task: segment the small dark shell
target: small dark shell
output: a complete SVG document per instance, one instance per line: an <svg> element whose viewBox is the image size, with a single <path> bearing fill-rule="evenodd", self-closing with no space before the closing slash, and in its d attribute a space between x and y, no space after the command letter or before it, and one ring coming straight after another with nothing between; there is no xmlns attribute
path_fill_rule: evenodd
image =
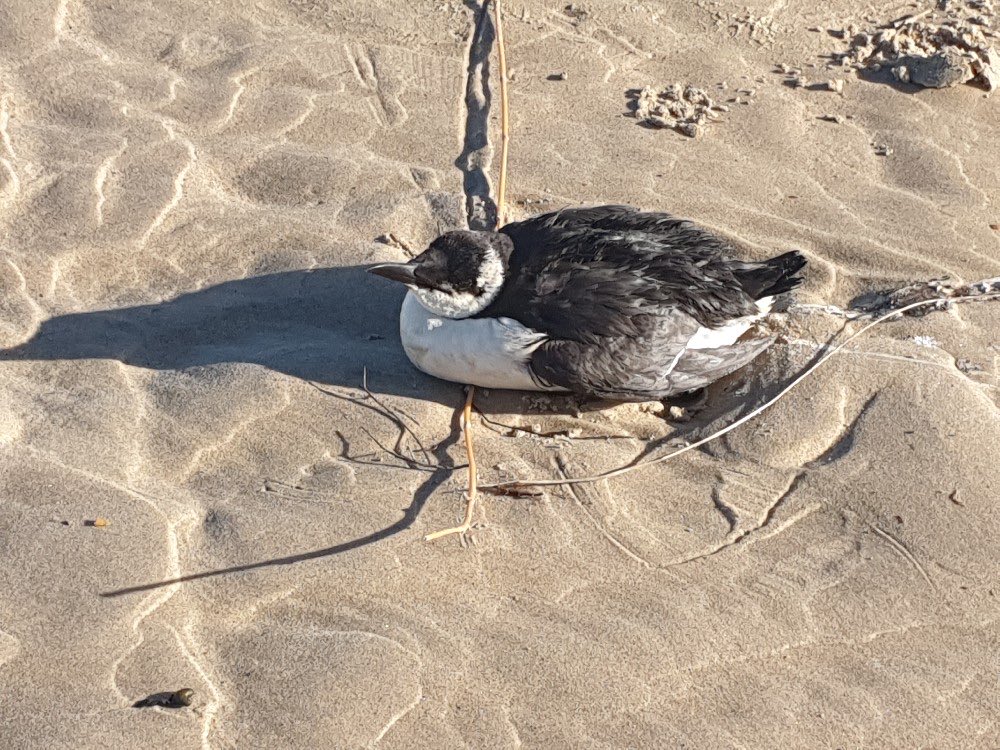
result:
<svg viewBox="0 0 1000 750"><path fill-rule="evenodd" d="M184 707L189 706L193 703L194 695L194 691L189 688L183 688L171 694L168 700L167 705L171 707Z"/></svg>

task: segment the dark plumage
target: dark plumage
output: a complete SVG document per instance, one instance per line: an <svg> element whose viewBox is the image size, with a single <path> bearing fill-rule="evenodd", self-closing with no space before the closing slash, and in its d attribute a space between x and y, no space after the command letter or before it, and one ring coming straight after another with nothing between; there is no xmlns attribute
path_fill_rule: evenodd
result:
<svg viewBox="0 0 1000 750"><path fill-rule="evenodd" d="M690 222L662 213L642 212L624 205L563 209L504 226L499 232L449 232L436 239L424 253L405 264L379 264L372 272L406 284L425 311L405 303L400 325L405 349L418 368L451 380L520 388L557 388L618 400L649 400L699 388L749 363L770 345L772 338L750 333L753 323L769 311L772 298L797 288L806 259L795 250L762 262L740 261L732 244Z"/></svg>
<svg viewBox="0 0 1000 750"><path fill-rule="evenodd" d="M755 300L795 288L802 280L793 275L805 265L805 259L794 251L761 263L746 263L726 257L735 252L730 244L689 222L663 213L641 212L626 206L604 206L561 210L507 225L499 230L513 241L505 282L498 297L478 315L484 317L509 316L537 330L559 329L566 337L586 341L609 335L637 335L636 317L644 313L660 314L667 307L679 309L706 327L717 327L732 319L758 313Z"/></svg>
<svg viewBox="0 0 1000 750"><path fill-rule="evenodd" d="M701 326L715 328L735 319L759 313L756 300L790 291L802 282L796 274L807 260L795 250L761 263L734 261L732 245L689 222L664 213L640 212L625 205L566 209L504 226L500 231L513 240L505 282L497 298L478 317L510 317L535 330L548 332L553 338L535 351L529 366L546 383L601 396L629 400L655 398L700 387L748 363L772 342L767 338L737 342L723 351L710 349L684 351L666 378L662 375L687 340Z"/></svg>

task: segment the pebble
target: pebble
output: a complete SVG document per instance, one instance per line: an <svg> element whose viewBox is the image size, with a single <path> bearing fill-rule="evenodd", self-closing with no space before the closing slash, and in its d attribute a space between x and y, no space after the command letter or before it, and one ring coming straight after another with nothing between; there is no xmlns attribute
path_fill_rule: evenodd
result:
<svg viewBox="0 0 1000 750"><path fill-rule="evenodd" d="M901 65L893 68L893 73L900 81L908 81L924 87L935 88L946 88L964 83L973 77L971 61L953 48L949 47L930 57L911 56L900 59Z"/></svg>
<svg viewBox="0 0 1000 750"><path fill-rule="evenodd" d="M962 372L967 374L975 372L983 372L985 368L981 365L971 360L963 358L956 359L956 367Z"/></svg>
<svg viewBox="0 0 1000 750"><path fill-rule="evenodd" d="M194 696L194 691L189 688L184 688L172 693L167 702L167 705L171 707L184 707L192 705Z"/></svg>
<svg viewBox="0 0 1000 750"><path fill-rule="evenodd" d="M189 688L183 688L171 693L156 693L138 701L133 704L133 708L145 708L158 706L175 709L191 706L194 700L194 690Z"/></svg>
<svg viewBox="0 0 1000 750"><path fill-rule="evenodd" d="M979 70L978 77L988 93L1000 88L1000 55L995 48L991 47L981 54L982 59L978 65Z"/></svg>

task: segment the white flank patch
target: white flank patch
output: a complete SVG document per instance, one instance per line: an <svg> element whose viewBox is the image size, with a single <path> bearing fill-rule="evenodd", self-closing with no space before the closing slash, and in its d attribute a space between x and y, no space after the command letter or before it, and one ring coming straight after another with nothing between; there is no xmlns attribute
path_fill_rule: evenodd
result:
<svg viewBox="0 0 1000 750"><path fill-rule="evenodd" d="M773 305L774 297L770 296L756 301L760 314L738 318L730 321L722 326L715 328L700 327L686 345L687 349L711 349L731 346L758 321L769 313Z"/></svg>
<svg viewBox="0 0 1000 750"><path fill-rule="evenodd" d="M774 296L767 296L756 301L756 305L760 311L761 315L762 316L770 313L774 303Z"/></svg>
<svg viewBox="0 0 1000 750"><path fill-rule="evenodd" d="M449 381L483 387L522 390L562 390L542 387L533 380L527 364L533 351L546 340L545 335L527 328L516 321L506 318L460 319L438 316L426 308L412 290L404 298L400 316L400 331L402 343L407 356L417 368L433 376Z"/></svg>
<svg viewBox="0 0 1000 750"><path fill-rule="evenodd" d="M686 349L713 349L733 345L759 318L755 316L733 320L718 328L712 328L700 327L698 330L686 344Z"/></svg>

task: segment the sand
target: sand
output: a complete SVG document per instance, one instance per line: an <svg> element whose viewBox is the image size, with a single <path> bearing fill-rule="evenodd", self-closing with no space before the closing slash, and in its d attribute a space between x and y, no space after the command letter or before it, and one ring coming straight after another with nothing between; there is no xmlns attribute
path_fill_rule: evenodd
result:
<svg viewBox="0 0 1000 750"><path fill-rule="evenodd" d="M986 748L1000 747L1000 514L1000 305L974 304L882 325L760 418L705 449L621 479L522 498L484 496L469 545L421 538L460 519L465 472L454 421L463 390L415 372L403 355L395 326L401 291L363 272L366 264L405 258L403 249L374 239L390 233L418 250L442 229L487 221L499 113L483 54L493 34L472 38L478 9L459 2L429 2L10 0L0 5L0 585L0 746L7 748L645 747ZM552 3L509 2L506 30L511 77L510 199L514 217L575 203L620 202L682 214L734 239L754 259L799 247L811 260L799 303L846 308L863 293L945 275L967 282L1000 275L1000 99L971 84L936 90L825 66L847 43L820 29L874 28L929 4L687 2ZM788 315L779 343L753 367L712 388L703 408L667 412L627 405L601 411L522 394L477 393L482 418L474 426L483 481L591 473L708 433L756 405L801 369L844 320L816 310ZM701 88L730 110L695 139L636 121L626 91L680 83ZM187 687L195 691L191 707L131 707L135 701ZM177 576L250 568L112 597L101 595ZM363 373L374 397L407 425L427 451L362 390Z"/></svg>

